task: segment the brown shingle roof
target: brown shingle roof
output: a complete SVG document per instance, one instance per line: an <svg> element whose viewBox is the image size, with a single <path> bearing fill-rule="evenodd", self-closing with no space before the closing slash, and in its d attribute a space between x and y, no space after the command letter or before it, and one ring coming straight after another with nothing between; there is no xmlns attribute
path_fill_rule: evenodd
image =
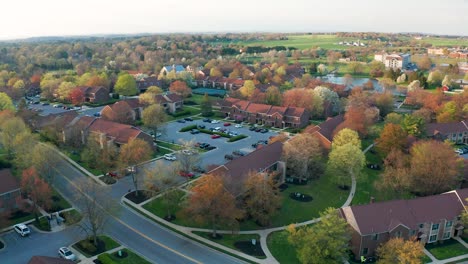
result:
<svg viewBox="0 0 468 264"><path fill-rule="evenodd" d="M303 115L305 111L305 108L295 107L288 107L286 112L285 114L286 116L299 117Z"/></svg>
<svg viewBox="0 0 468 264"><path fill-rule="evenodd" d="M438 134L445 134L443 135L454 133L468 132L468 120L465 120L460 122L442 123L430 123L426 125L426 134L430 136L432 136Z"/></svg>
<svg viewBox="0 0 468 264"><path fill-rule="evenodd" d="M347 220L361 235L390 232L399 225L403 225L410 229L414 230L418 228L419 224L424 223L433 223L445 220L453 219L462 212L463 207L454 192L437 195L418 198L410 200L398 200L347 207L341 209Z"/></svg>
<svg viewBox="0 0 468 264"><path fill-rule="evenodd" d="M12 174L10 169L4 169L0 170L0 195L9 192L16 190L20 188L20 186L17 180Z"/></svg>
<svg viewBox="0 0 468 264"><path fill-rule="evenodd" d="M344 116L342 115L338 115L338 116L331 118L329 118L324 122L320 124L315 126L313 125L308 126L304 131L305 133L309 133L313 134L315 133L319 133L331 142L333 138L333 133L336 128L343 122L344 122Z"/></svg>
<svg viewBox="0 0 468 264"><path fill-rule="evenodd" d="M105 133L107 137L113 138L117 144L126 144L131 140L135 138L142 132L141 130L131 126L110 121L105 120L100 118L96 118L94 122L93 121L89 127L90 132Z"/></svg>
<svg viewBox="0 0 468 264"><path fill-rule="evenodd" d="M261 104L254 103L250 103L247 107L246 110L247 112L254 113L259 113L266 114L270 110L272 106L271 105Z"/></svg>
<svg viewBox="0 0 468 264"><path fill-rule="evenodd" d="M76 263L70 260L60 258L44 256L33 256L28 263L29 264L73 264Z"/></svg>

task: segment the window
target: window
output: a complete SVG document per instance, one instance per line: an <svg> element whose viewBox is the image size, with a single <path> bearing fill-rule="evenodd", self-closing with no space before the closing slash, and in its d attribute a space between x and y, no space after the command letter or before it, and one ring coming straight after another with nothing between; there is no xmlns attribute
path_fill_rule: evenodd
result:
<svg viewBox="0 0 468 264"><path fill-rule="evenodd" d="M429 243L431 243L437 240L437 234L433 235L431 235L429 239Z"/></svg>
<svg viewBox="0 0 468 264"><path fill-rule="evenodd" d="M451 235L451 234L450 230L449 232L445 232L443 236L443 239L449 239Z"/></svg>
<svg viewBox="0 0 468 264"><path fill-rule="evenodd" d="M378 240L379 236L378 234L373 234L371 237L372 240Z"/></svg>
<svg viewBox="0 0 468 264"><path fill-rule="evenodd" d="M402 236L402 232L400 231L399 231L395 233L395 237L401 237Z"/></svg>
<svg viewBox="0 0 468 264"><path fill-rule="evenodd" d="M432 230L438 230L439 228L439 224L433 224L432 226Z"/></svg>
<svg viewBox="0 0 468 264"><path fill-rule="evenodd" d="M419 224L419 228L423 228L424 226L423 222L422 224Z"/></svg>
<svg viewBox="0 0 468 264"><path fill-rule="evenodd" d="M447 228L452 226L453 225L453 221L447 221L445 227Z"/></svg>
<svg viewBox="0 0 468 264"><path fill-rule="evenodd" d="M367 255L368 253L368 248L363 248L362 253L362 255Z"/></svg>

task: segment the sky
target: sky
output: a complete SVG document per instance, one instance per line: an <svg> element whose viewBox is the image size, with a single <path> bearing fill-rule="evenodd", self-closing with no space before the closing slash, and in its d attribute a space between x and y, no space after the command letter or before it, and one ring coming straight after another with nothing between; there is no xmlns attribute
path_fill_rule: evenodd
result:
<svg viewBox="0 0 468 264"><path fill-rule="evenodd" d="M0 20L0 39L9 39L42 36L57 36L103 34L198 32L331 32L342 31L365 32L416 32L455 35L468 35L468 0L310 0L167 0L135 0L131 1L113 0L2 0Z"/></svg>

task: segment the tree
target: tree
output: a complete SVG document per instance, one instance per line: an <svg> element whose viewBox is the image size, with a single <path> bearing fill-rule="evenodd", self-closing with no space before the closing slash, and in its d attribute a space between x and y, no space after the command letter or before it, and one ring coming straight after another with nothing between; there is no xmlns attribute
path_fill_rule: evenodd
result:
<svg viewBox="0 0 468 264"><path fill-rule="evenodd" d="M250 80L246 80L244 83L244 84L239 90L242 96L246 98L250 98L253 94L256 88L254 82Z"/></svg>
<svg viewBox="0 0 468 264"><path fill-rule="evenodd" d="M435 70L435 71L430 72L428 76L427 81L428 83L435 86L439 86L441 83L443 78L442 74L439 70Z"/></svg>
<svg viewBox="0 0 468 264"><path fill-rule="evenodd" d="M319 177L323 172L324 169L323 164L323 152L320 144L318 140L314 135L307 133L302 133L285 143L283 147L283 156L287 166L288 174L301 180L306 180Z"/></svg>
<svg viewBox="0 0 468 264"><path fill-rule="evenodd" d="M159 127L167 120L167 116L166 112L163 107L159 104L154 104L145 108L142 113L142 119L144 126L152 130L154 135L156 136Z"/></svg>
<svg viewBox="0 0 468 264"><path fill-rule="evenodd" d="M324 104L331 104L333 113L329 113L330 115L334 113L338 113L340 111L341 105L339 97L337 93L324 86L318 86L314 88L314 91L317 96L321 97ZM325 110L327 110L325 106ZM328 116L327 113L326 116Z"/></svg>
<svg viewBox="0 0 468 264"><path fill-rule="evenodd" d="M80 89L79 88L75 88L70 92L69 97L68 99L70 100L72 104L76 105L81 106L85 100L85 96L84 92Z"/></svg>
<svg viewBox="0 0 468 264"><path fill-rule="evenodd" d="M446 86L450 87L452 82L452 81L449 75L445 75L444 79L443 79L441 84L443 85L441 86Z"/></svg>
<svg viewBox="0 0 468 264"><path fill-rule="evenodd" d="M242 210L238 209L236 206L235 197L225 188L223 179L221 175L208 174L198 180L190 191L189 202L185 210L189 215L193 216L196 222L209 224L213 230L212 234L214 238L217 236L216 232L219 227L225 227L236 228L238 224L237 219L241 218L243 214Z"/></svg>
<svg viewBox="0 0 468 264"><path fill-rule="evenodd" d="M6 150L8 159L12 159L13 158L14 148L14 140L18 134L22 133L22 132L27 130L25 123L21 119L17 117L13 117L13 118L5 120L1 125L0 130L1 128L0 139L0 140L4 149Z"/></svg>
<svg viewBox="0 0 468 264"><path fill-rule="evenodd" d="M421 88L420 86L420 82L419 80L415 80L413 81L409 84L407 88L408 92L414 91L419 89Z"/></svg>
<svg viewBox="0 0 468 264"><path fill-rule="evenodd" d="M452 147L447 143L431 140L429 141L420 141L416 143L411 147L410 152L411 157L410 161L411 167L410 171L411 179L411 189L423 195L432 195L451 190L458 185L461 174L461 166L462 159L454 152Z"/></svg>
<svg viewBox="0 0 468 264"><path fill-rule="evenodd" d="M344 188L346 187L347 183L349 183L349 177L359 177L362 170L365 164L365 156L361 149L357 146L350 143L332 149L329 155L329 159L327 163L327 174L334 178L335 182Z"/></svg>
<svg viewBox="0 0 468 264"><path fill-rule="evenodd" d="M416 62L417 65L420 70L425 71L429 70L431 68L432 64L432 63L431 59L427 56L423 56L421 59Z"/></svg>
<svg viewBox="0 0 468 264"><path fill-rule="evenodd" d="M409 161L409 156L396 148L392 148L384 160L384 165L385 171L380 175L381 181L377 185L378 188L383 191L389 191L395 193L400 194L409 188L410 184L410 180Z"/></svg>
<svg viewBox="0 0 468 264"><path fill-rule="evenodd" d="M0 111L7 110L14 111L16 110L11 99L6 93L2 92L0 92Z"/></svg>
<svg viewBox="0 0 468 264"><path fill-rule="evenodd" d="M117 207L113 200L108 198L112 195L110 195L110 189L99 185L88 179L81 179L76 183L77 191L75 194L75 202L80 209L82 215L85 220L80 222L79 225L82 230L87 233L88 237L93 239L94 246L98 246L98 237L104 230L110 218L110 214L115 212Z"/></svg>
<svg viewBox="0 0 468 264"><path fill-rule="evenodd" d="M32 150L32 154L31 161L33 166L41 177L50 184L53 184L54 180L54 176L55 174L53 170L61 159L58 153L59 151L56 147L48 143L40 143L36 144Z"/></svg>
<svg viewBox="0 0 468 264"><path fill-rule="evenodd" d="M24 169L28 168L32 166L31 159L31 151L37 143L38 141L34 135L30 133L29 129L26 129L17 134L14 138L13 143L13 149L14 157L13 161L14 165L20 169Z"/></svg>
<svg viewBox="0 0 468 264"><path fill-rule="evenodd" d="M424 129L424 121L422 118L406 114L408 115L405 115L401 124L402 128L406 131L407 134L418 137L422 136Z"/></svg>
<svg viewBox="0 0 468 264"><path fill-rule="evenodd" d="M177 164L179 169L184 172L189 172L191 171L193 167L198 165L201 159L200 154L194 144L194 141L188 141L180 140L181 142L182 147L182 151L177 154L178 159L176 163Z"/></svg>
<svg viewBox="0 0 468 264"><path fill-rule="evenodd" d="M32 203L32 210L34 214L36 221L39 222L39 207L47 209L51 204L51 197L52 193L51 189L47 183L38 176L36 170L33 168L28 168L30 169L23 170L21 180L21 188L22 192L26 194L29 199Z"/></svg>
<svg viewBox="0 0 468 264"><path fill-rule="evenodd" d="M394 104L393 95L391 92L386 92L382 93L376 93L374 96L375 101L375 105L379 110L380 116L384 117L388 114L392 112L394 108Z"/></svg>
<svg viewBox="0 0 468 264"><path fill-rule="evenodd" d="M458 111L456 103L454 101L450 101L446 103L440 108L436 118L438 123L448 123L457 121L457 117Z"/></svg>
<svg viewBox="0 0 468 264"><path fill-rule="evenodd" d="M114 86L114 90L115 92L124 96L132 96L137 94L138 92L137 85L135 80L131 75L127 74L120 74Z"/></svg>
<svg viewBox="0 0 468 264"><path fill-rule="evenodd" d="M380 153L382 153L385 157L392 149L396 149L402 151L405 149L407 140L407 134L399 124L387 123L384 127L382 132L381 132L380 136L376 141L376 146Z"/></svg>
<svg viewBox="0 0 468 264"><path fill-rule="evenodd" d="M206 92L200 104L201 111L201 115L204 117L212 116L213 114L212 107L212 103L207 93L206 95Z"/></svg>
<svg viewBox="0 0 468 264"><path fill-rule="evenodd" d="M266 93L265 100L266 98L266 104L274 105L278 105L277 106L281 105L282 97L281 91L280 91L278 87L274 86L271 86L267 88Z"/></svg>
<svg viewBox="0 0 468 264"><path fill-rule="evenodd" d="M405 240L399 237L394 237L396 238L392 238L385 243L380 245L376 252L379 259L377 262L379 264L392 264L396 263L407 264L417 264L421 263L421 259L424 254L423 250L424 248L422 244L414 238L409 240Z"/></svg>
<svg viewBox="0 0 468 264"><path fill-rule="evenodd" d="M346 144L350 143L359 148L360 149L362 148L358 133L356 131L346 128L340 130L333 138L332 144L332 148L335 148L340 147Z"/></svg>
<svg viewBox="0 0 468 264"><path fill-rule="evenodd" d="M101 142L103 135L101 134L90 134L86 140L86 144L81 154L81 158L83 162L87 163L91 168L95 168L103 174L108 172L115 167L117 158L118 152L115 146L106 142Z"/></svg>
<svg viewBox="0 0 468 264"><path fill-rule="evenodd" d="M157 86L151 86L147 88L146 93L147 93L156 94L154 95L160 94L164 92L165 91L161 90L163 89Z"/></svg>
<svg viewBox="0 0 468 264"><path fill-rule="evenodd" d="M343 263L343 259L347 259L348 255L349 245L351 238L351 232L348 224L339 214L337 210L333 208L329 208L320 214L322 220L309 227L305 227L297 229L292 224L287 228L288 234L288 240L295 248L297 252L297 256L301 263L307 264L318 263L327 263L334 264Z"/></svg>
<svg viewBox="0 0 468 264"><path fill-rule="evenodd" d="M401 114L395 113L389 113L385 118L385 122L386 124L390 123L395 124L401 124L402 120L403 120L403 116Z"/></svg>
<svg viewBox="0 0 468 264"><path fill-rule="evenodd" d="M361 62L353 61L348 64L348 70L354 74L359 74L363 72L364 67L362 63Z"/></svg>
<svg viewBox="0 0 468 264"><path fill-rule="evenodd" d="M323 116L323 109L324 103L321 97L316 94L313 89L296 88L286 91L283 95L283 106L289 106L302 107L308 110L314 116Z"/></svg>
<svg viewBox="0 0 468 264"><path fill-rule="evenodd" d="M251 216L253 220L264 226L270 224L271 219L281 205L281 196L272 177L263 173L259 173L253 171L248 173L247 179L245 183L243 197L246 213Z"/></svg>
<svg viewBox="0 0 468 264"><path fill-rule="evenodd" d="M192 89L187 86L186 82L182 81L175 81L173 82L172 82L169 88L170 91L183 97L183 98L187 98L188 96L192 94Z"/></svg>
<svg viewBox="0 0 468 264"><path fill-rule="evenodd" d="M65 81L61 83L56 91L56 95L57 94L59 99L63 101L64 101L70 98L70 95L72 91L76 86L73 82L69 82Z"/></svg>
<svg viewBox="0 0 468 264"><path fill-rule="evenodd" d="M136 175L136 166L142 162L150 159L153 151L150 145L145 141L137 138L132 140L126 144L121 147L118 159L120 167L126 169L128 168L131 169L131 174L133 182L135 189L135 196L138 196L139 192L138 185L139 180L138 179L138 175Z"/></svg>

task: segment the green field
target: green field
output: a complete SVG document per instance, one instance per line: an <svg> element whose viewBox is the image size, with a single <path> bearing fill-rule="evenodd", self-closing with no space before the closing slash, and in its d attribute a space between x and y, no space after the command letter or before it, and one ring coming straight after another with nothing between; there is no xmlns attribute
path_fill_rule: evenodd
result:
<svg viewBox="0 0 468 264"><path fill-rule="evenodd" d="M358 39L352 38L339 38L335 35L292 35L288 36L288 40L269 40L261 41L263 40L255 41L244 41L236 42L235 44L247 46L266 46L270 47L277 46L294 47L298 49L308 49L314 47L319 47L327 49L342 49L342 50L350 48L349 46L338 45L338 42L343 41L354 41Z"/></svg>
<svg viewBox="0 0 468 264"><path fill-rule="evenodd" d="M455 47L460 46L468 46L468 38L459 39L457 38L442 38L434 37L430 37L428 38L424 38L421 40L416 40L418 44L419 43L429 43L433 45L434 46L451 46Z"/></svg>

